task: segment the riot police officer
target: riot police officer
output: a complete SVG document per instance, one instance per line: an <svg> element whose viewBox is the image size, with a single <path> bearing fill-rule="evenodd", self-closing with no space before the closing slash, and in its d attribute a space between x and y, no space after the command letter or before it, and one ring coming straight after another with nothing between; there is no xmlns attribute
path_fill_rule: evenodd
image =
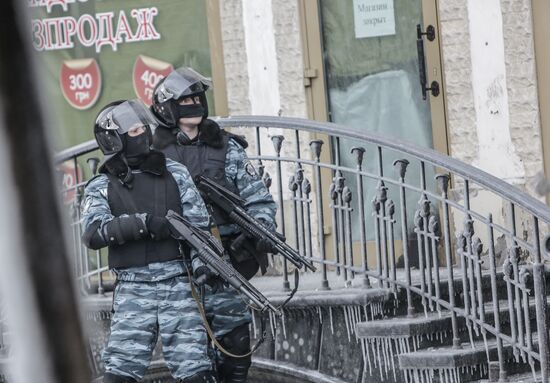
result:
<svg viewBox="0 0 550 383"><path fill-rule="evenodd" d="M151 149L153 129L157 123L148 108L139 100L114 102L104 107L95 120L94 133L100 149L105 156L98 175L88 182L81 210L82 214L83 242L91 249L108 248L109 267L116 273L117 281L114 294L110 336L103 357L106 370L104 383L135 382L143 378L148 368L157 337L161 338L164 357L171 373L181 383L216 382L208 353L206 332L191 293L186 267L192 267L196 270L205 268L192 250L180 248L180 244L171 236L166 214L169 209L179 212L197 227L207 229L209 220L206 208L185 166L165 158L163 153ZM182 256L182 250L189 254L186 262Z"/></svg>
<svg viewBox="0 0 550 383"><path fill-rule="evenodd" d="M221 129L215 121L208 119L208 107L205 92L211 85L210 81L190 68L177 68L161 81L154 90L152 112L160 122L154 137L154 146L168 157L185 165L193 177L204 175L244 199L247 212L270 229L275 230L276 204L245 153L247 143L243 137L234 135ZM206 310L212 317L212 326L218 340L224 348L233 354L243 355L250 351L250 338L248 325L251 319L248 309L235 290L227 289L223 292L206 297ZM229 252L231 260L236 269L247 278L251 278L261 267L263 273L267 265L267 253L273 250L269 241L265 240L254 242L246 237L236 225L231 224L227 217L213 205L206 201L224 246ZM227 383L245 382L251 362L250 356L239 358L232 357L219 353L218 370L220 379Z"/></svg>

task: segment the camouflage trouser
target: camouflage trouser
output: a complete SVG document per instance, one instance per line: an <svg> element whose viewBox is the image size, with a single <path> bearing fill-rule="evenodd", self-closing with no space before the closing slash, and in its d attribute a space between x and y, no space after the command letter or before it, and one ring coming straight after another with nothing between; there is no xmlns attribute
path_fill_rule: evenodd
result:
<svg viewBox="0 0 550 383"><path fill-rule="evenodd" d="M225 287L223 291L214 294L210 293L207 287L205 302L207 317L212 318L211 322L212 328L218 340L224 335L228 333L237 327L251 322L251 316L249 310L240 293L231 287Z"/></svg>
<svg viewBox="0 0 550 383"><path fill-rule="evenodd" d="M134 282L120 281L116 287L113 307L115 312L111 322L111 331L108 343L103 355L106 370L117 375L130 376L138 380L142 379L148 368L158 335L161 339L164 357L167 365L173 376L178 379L183 379L199 372L211 370L211 362L207 354L207 336L195 302L192 297L187 277L179 276L158 282Z"/></svg>

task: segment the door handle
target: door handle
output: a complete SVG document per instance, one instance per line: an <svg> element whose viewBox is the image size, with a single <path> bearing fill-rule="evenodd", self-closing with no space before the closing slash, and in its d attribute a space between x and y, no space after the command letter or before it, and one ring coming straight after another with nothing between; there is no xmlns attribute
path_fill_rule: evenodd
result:
<svg viewBox="0 0 550 383"><path fill-rule="evenodd" d="M423 36L425 35L429 41L435 40L435 28L431 25L427 26L426 32L422 32L421 26L419 23L417 26L417 49L419 69L419 75L422 93L423 100L426 100L427 96L427 92L430 91L432 96L437 97L440 93L440 87L438 81L432 81L429 88L427 86L426 65L425 60L424 43Z"/></svg>

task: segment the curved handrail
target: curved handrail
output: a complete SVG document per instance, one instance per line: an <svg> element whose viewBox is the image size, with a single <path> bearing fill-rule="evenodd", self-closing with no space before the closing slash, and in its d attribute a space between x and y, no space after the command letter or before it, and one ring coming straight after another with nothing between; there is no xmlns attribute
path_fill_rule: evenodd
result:
<svg viewBox="0 0 550 383"><path fill-rule="evenodd" d="M432 149L420 147L405 141L395 138L389 138L367 132L359 132L339 124L322 122L298 118L267 116L233 116L229 117L214 117L215 121L222 127L226 128L237 127L267 127L287 129L297 129L310 132L357 139L410 155L436 166L444 168L460 176L488 189L506 199L522 207L542 220L550 224L550 207L521 191L512 185L480 169L438 152ZM66 161L71 158L85 154L98 148L95 140L91 140L57 153L54 158L57 163Z"/></svg>
<svg viewBox="0 0 550 383"><path fill-rule="evenodd" d="M521 206L546 222L550 224L550 207L498 178L480 169L438 152L429 148L420 147L408 142L395 138L390 138L368 132L359 132L342 125L297 118L262 116L232 116L225 118L217 118L216 122L223 127L269 127L287 129L297 129L311 132L358 139L390 149L396 150L423 160L436 166L445 168L490 190L514 203Z"/></svg>

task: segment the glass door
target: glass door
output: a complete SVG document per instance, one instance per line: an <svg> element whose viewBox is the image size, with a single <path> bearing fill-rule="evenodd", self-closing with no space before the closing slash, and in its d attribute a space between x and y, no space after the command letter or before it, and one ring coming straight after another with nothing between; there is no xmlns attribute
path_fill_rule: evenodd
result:
<svg viewBox="0 0 550 383"><path fill-rule="evenodd" d="M422 147L431 148L447 153L447 140L442 83L436 0L346 0L342 1L326 0L302 1L302 26L305 31L304 42L306 46L306 74L319 72L319 76L312 78L307 91L311 117L321 120L325 119L359 131L374 133L390 138L394 137ZM369 263L373 260L375 228L370 201L377 195L378 181L367 181L365 185L364 195L366 210L364 218L367 225L367 240L369 244ZM355 168L355 161L349 153L358 143L343 139L331 143L333 161L350 168ZM365 171L378 175L378 152L376 147L366 147L363 165ZM397 180L397 176L392 166L393 160L403 158L401 154L385 152L383 174ZM407 199L407 212L410 230L421 193L409 193ZM411 161L406 178L411 183L420 179L420 165ZM396 207L395 217L400 217L398 188L388 188L388 198L394 200ZM353 238L355 246L359 236L359 216L355 214ZM357 190L354 176L343 174L351 190ZM434 170L426 168L426 180L433 179ZM414 233L409 233L409 241L414 241ZM410 243L409 252L415 248L417 244Z"/></svg>

